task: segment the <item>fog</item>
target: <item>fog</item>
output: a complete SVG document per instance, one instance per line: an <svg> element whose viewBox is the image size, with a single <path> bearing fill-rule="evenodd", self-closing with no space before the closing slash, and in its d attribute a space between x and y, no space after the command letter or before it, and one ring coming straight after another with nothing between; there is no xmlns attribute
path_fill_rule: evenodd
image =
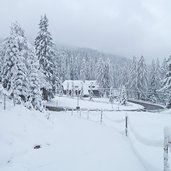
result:
<svg viewBox="0 0 171 171"><path fill-rule="evenodd" d="M1 24L0 35L1 39L9 35L9 28L12 22L18 21L25 31L29 39L33 41L38 31L38 25L41 15L46 14L49 19L49 30L53 37L54 42L61 44L82 47L87 47L114 54L131 58L134 56L140 57L142 54L149 63L153 57L162 59L169 56L171 53L171 9L170 11L171 4L171 0L94 0L0 0L0 20Z"/></svg>

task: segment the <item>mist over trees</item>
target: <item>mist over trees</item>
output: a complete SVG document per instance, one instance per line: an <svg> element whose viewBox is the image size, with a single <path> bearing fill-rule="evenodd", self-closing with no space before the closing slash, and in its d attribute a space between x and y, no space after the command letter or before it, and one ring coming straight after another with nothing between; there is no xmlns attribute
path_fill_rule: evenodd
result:
<svg viewBox="0 0 171 171"><path fill-rule="evenodd" d="M38 33L33 46L26 37L24 31L17 22L13 24L12 23L10 35L0 43L0 81L5 89L14 100L14 103L19 104L23 104L27 107L42 111L43 109L42 100L49 100L54 97L56 93L59 93L59 88L61 91L62 82L66 80L97 80L100 87L99 89L103 95L109 96L111 89L118 89L124 86L123 95L124 98L134 98L164 104L171 106L171 99L170 95L171 87L171 56L168 60L166 59L160 64L159 60L154 58L151 65L147 65L143 56L139 57L140 58L135 57L131 60L113 55L100 52L99 51L85 48L77 48L55 45L53 38L48 28L49 24L48 18L45 14L40 20Z"/></svg>

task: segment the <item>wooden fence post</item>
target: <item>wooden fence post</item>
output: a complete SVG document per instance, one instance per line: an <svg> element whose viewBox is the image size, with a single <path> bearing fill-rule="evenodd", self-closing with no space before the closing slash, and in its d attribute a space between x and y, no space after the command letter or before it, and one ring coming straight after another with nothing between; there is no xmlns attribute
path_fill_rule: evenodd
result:
<svg viewBox="0 0 171 171"><path fill-rule="evenodd" d="M169 165L168 161L169 155L168 157L169 145L169 138L170 134L169 136L170 132L170 131L168 127L165 127L164 130L164 171L169 171Z"/></svg>
<svg viewBox="0 0 171 171"><path fill-rule="evenodd" d="M103 119L103 110L101 110L100 122L102 125Z"/></svg>
<svg viewBox="0 0 171 171"><path fill-rule="evenodd" d="M15 108L15 94L13 90L13 102Z"/></svg>
<svg viewBox="0 0 171 171"><path fill-rule="evenodd" d="M6 94L4 94L4 110L6 110Z"/></svg>
<svg viewBox="0 0 171 171"><path fill-rule="evenodd" d="M128 116L126 114L125 119L125 135L128 136Z"/></svg>
<svg viewBox="0 0 171 171"><path fill-rule="evenodd" d="M89 120L89 110L87 110L87 120Z"/></svg>
<svg viewBox="0 0 171 171"><path fill-rule="evenodd" d="M81 108L80 110L80 119L81 117Z"/></svg>

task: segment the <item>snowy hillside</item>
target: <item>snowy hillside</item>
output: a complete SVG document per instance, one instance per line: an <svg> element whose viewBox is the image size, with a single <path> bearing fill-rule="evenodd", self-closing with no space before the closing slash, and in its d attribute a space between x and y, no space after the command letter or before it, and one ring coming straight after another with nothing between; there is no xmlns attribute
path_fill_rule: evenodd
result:
<svg viewBox="0 0 171 171"><path fill-rule="evenodd" d="M77 55L80 58L84 58L88 57L88 59L91 55L92 58L101 57L105 59L105 58L109 58L116 64L122 64L129 63L131 60L125 57L118 55L111 54L99 51L100 50L90 49L92 48L77 47L65 45L61 45L58 43L56 43L56 50L60 53L64 51L68 51L69 53L73 55Z"/></svg>
<svg viewBox="0 0 171 171"><path fill-rule="evenodd" d="M88 171L86 170L92 171L96 170L100 171L111 170L126 171L124 170L135 171L144 171L147 169L150 171L156 171L155 168L162 170L163 166L163 148L152 147L150 144L156 142L163 143L163 128L166 126L170 126L171 120L169 112L161 114L156 114L140 112L103 112L103 121L100 125L100 112L89 112L85 111L80 114L79 112L47 112L43 113L36 111L31 111L21 106L12 107L8 102L8 110L0 109L0 170L5 171L49 171L47 170L54 171L58 170L65 171ZM128 131L128 138L124 136L125 126L124 118L127 113L129 119L129 123L132 127L131 129L135 130L137 134L144 138L137 139L129 128ZM149 144L149 146L143 145L141 142ZM35 146L41 146L37 149L34 149Z"/></svg>
<svg viewBox="0 0 171 171"><path fill-rule="evenodd" d="M93 123L71 117L69 113L51 113L49 120L47 120L44 114L37 112L29 111L26 109L19 106L6 111L1 110L0 115L0 157L0 170L5 171L23 171L27 170L36 171L45 171L49 170L54 171L58 170L67 171L71 170L75 171L86 170L92 171L97 170L102 171L107 170L109 171L115 169L124 171L126 169L133 171L140 170L138 171L144 170L135 156L125 138L118 134L114 131ZM34 149L34 145L41 145L41 149Z"/></svg>

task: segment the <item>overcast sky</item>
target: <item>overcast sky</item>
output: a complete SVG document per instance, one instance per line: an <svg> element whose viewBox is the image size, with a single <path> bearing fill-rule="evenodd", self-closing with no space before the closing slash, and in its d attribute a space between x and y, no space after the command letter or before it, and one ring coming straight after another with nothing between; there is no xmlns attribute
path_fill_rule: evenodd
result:
<svg viewBox="0 0 171 171"><path fill-rule="evenodd" d="M142 54L148 62L153 58L158 58L162 59L169 56L171 53L171 0L0 0L0 37L8 36L11 22L18 21L25 31L29 39L33 41L38 31L38 23L42 14L46 13L50 23L49 29L55 42L75 46L92 48L111 53L131 58L134 56L140 57Z"/></svg>

